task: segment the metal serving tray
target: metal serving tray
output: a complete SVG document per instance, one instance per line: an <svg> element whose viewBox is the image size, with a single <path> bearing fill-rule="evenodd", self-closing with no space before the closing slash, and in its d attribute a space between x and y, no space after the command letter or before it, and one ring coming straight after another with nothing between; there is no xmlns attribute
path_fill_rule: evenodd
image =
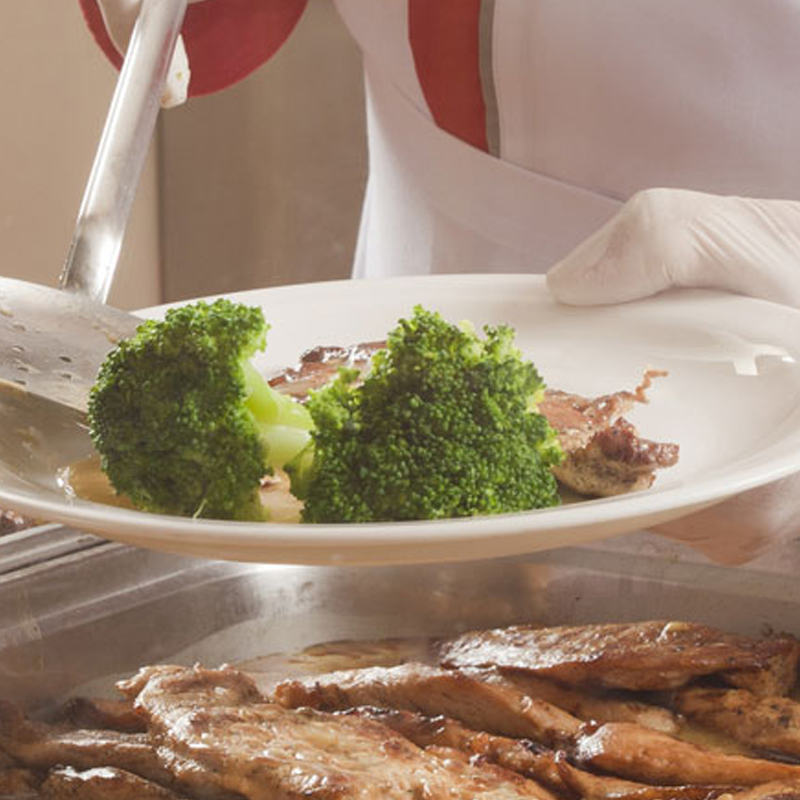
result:
<svg viewBox="0 0 800 800"><path fill-rule="evenodd" d="M291 652L311 644L338 639L436 635L472 628L533 621L549 624L664 618L697 620L747 634L760 634L770 628L800 633L800 546L796 543L745 568L717 568L683 548L653 535L637 534L590 547L557 550L528 557L447 565L380 568L349 568L270 566L194 560L96 541L89 548L0 574L0 698L14 701L29 711L45 711L74 693L112 694L113 681L147 663L203 663L213 666L279 652Z"/></svg>

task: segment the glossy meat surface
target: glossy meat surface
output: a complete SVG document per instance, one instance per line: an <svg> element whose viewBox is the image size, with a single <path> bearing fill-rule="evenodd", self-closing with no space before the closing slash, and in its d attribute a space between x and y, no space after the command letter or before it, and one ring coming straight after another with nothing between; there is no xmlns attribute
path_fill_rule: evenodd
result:
<svg viewBox="0 0 800 800"><path fill-rule="evenodd" d="M682 686L695 677L734 670L747 670L765 667L774 656L794 647L790 639L754 640L721 632L707 626L686 622L649 621L651 622L544 628L521 626L468 633L442 643L440 647L440 662L450 668L479 668L496 667L502 671L529 673L571 684L581 684L635 690L661 690Z"/></svg>
<svg viewBox="0 0 800 800"><path fill-rule="evenodd" d="M370 800L381 798L421 798L458 800L481 797L491 800L531 797L548 800L547 794L535 784L498 768L479 769L465 762L436 758L379 723L357 717L331 715L309 709L296 711L263 701L251 680L237 670L165 667L147 669L121 687L147 719L159 752L179 783L197 794L210 788L236 793L253 800L298 800L303 797Z"/></svg>

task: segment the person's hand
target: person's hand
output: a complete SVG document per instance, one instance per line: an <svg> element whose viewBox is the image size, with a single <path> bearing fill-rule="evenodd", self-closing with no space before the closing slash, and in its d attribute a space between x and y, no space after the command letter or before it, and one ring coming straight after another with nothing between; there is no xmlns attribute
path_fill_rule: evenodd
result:
<svg viewBox="0 0 800 800"><path fill-rule="evenodd" d="M547 276L548 288L559 301L570 304L585 305L623 302L648 296L671 287L702 287L723 289L800 308L800 202L717 196L678 189L650 189L635 194L611 220L550 269Z"/></svg>
<svg viewBox="0 0 800 800"><path fill-rule="evenodd" d="M638 193L605 225L549 271L547 278L549 290L561 302L576 305L616 303L645 297L671 287L719 288L800 308L800 202L716 196L682 190L656 189ZM658 533L683 542L721 564L741 564L800 535L800 475L740 495L733 499L656 528Z"/></svg>
<svg viewBox="0 0 800 800"><path fill-rule="evenodd" d="M117 51L122 55L126 52L127 46L140 10L141 0L96 0L107 31ZM183 39L179 35L175 48L166 79L161 105L166 108L182 104L187 98L191 74ZM189 4L200 0L188 0Z"/></svg>

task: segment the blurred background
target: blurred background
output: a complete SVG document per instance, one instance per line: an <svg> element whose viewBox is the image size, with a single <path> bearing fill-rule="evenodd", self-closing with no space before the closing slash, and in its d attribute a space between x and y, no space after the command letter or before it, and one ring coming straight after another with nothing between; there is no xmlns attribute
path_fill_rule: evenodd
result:
<svg viewBox="0 0 800 800"><path fill-rule="evenodd" d="M343 278L349 275L366 175L366 146L360 54L328 0L312 0L287 45L266 65L232 89L162 113L138 193L109 302L124 308L136 308L185 298L290 283ZM117 76L90 36L76 0L0 2L2 123L0 127L0 275L55 285L68 250L77 213Z"/></svg>

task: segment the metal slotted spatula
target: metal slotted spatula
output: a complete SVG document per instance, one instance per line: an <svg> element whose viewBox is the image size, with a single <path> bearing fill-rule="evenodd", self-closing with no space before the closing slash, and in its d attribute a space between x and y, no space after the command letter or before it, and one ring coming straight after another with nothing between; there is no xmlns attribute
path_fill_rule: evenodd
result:
<svg viewBox="0 0 800 800"><path fill-rule="evenodd" d="M0 277L0 423L7 434L0 437L9 445L12 433L7 426L44 428L59 424L54 415L69 419L85 411L88 393L105 355L117 341L132 334L142 319L104 304L110 289L132 203L158 115L161 95L188 0L144 0L116 87L77 220L74 236L58 289Z"/></svg>

